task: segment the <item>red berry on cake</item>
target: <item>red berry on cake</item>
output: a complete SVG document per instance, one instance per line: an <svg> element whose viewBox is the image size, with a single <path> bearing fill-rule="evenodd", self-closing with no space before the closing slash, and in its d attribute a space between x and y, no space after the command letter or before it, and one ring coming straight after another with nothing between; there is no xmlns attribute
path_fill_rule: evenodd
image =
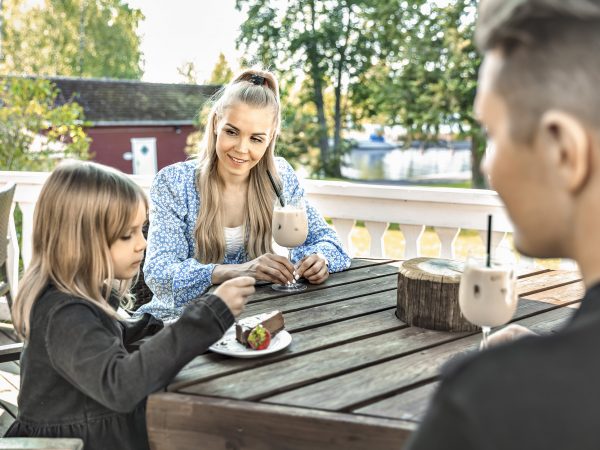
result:
<svg viewBox="0 0 600 450"><path fill-rule="evenodd" d="M250 347L255 350L262 350L268 348L271 341L271 334L268 329L259 324L251 330L247 338L247 342Z"/></svg>
<svg viewBox="0 0 600 450"><path fill-rule="evenodd" d="M248 337L249 333L256 327L260 325L267 330L272 338L276 336L278 332L284 329L284 318L281 312L277 310L274 311L240 319L238 321L235 328L236 334L236 340L249 348Z"/></svg>

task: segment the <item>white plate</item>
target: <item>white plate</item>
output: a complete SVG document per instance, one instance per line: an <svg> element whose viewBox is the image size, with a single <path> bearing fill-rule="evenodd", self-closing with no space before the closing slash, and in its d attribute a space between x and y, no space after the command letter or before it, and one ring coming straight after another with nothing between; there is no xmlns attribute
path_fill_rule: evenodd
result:
<svg viewBox="0 0 600 450"><path fill-rule="evenodd" d="M233 357L242 358L254 358L259 357L277 352L289 346L292 340L290 333L285 330L278 332L272 339L269 347L263 350L255 350L247 347L237 341L236 338L235 325L234 325L228 329L222 338L209 348L213 352Z"/></svg>

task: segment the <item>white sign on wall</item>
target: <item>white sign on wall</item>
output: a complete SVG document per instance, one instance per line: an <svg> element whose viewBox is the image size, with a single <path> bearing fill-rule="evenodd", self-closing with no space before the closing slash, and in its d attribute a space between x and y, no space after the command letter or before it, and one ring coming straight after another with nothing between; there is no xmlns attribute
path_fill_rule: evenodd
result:
<svg viewBox="0 0 600 450"><path fill-rule="evenodd" d="M153 138L131 138L133 175L148 175L152 176L156 174L157 170L156 138L152 137Z"/></svg>

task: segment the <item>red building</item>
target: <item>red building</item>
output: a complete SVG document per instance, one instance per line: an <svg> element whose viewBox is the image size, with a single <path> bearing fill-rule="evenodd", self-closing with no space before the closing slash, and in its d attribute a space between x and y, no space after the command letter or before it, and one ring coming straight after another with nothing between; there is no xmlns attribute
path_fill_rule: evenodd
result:
<svg viewBox="0 0 600 450"><path fill-rule="evenodd" d="M48 77L60 89L59 102L75 101L83 107L86 121L91 122L92 126L85 129L92 140L90 150L93 160L119 169L126 173L150 174L172 163L185 160L187 156L184 151L188 136L195 130L194 122L202 106L221 86L211 85L197 85L150 83L128 80L68 78L66 77Z"/></svg>

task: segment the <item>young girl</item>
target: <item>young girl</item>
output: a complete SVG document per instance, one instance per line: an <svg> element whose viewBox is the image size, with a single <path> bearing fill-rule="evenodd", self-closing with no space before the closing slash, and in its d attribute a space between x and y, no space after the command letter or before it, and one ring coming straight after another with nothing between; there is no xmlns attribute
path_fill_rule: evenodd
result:
<svg viewBox="0 0 600 450"><path fill-rule="evenodd" d="M20 289L13 306L13 321L16 331L27 342L21 359L21 385L18 417L5 436L78 437L83 439L85 449L148 449L145 421L145 399L151 393L164 387L184 365L220 338L243 308L247 296L254 291L254 279L242 277L221 285L214 293L194 300L188 304L179 321L157 333L130 354L126 349L126 345L161 328L163 324L147 315L134 325L118 319L115 312L119 302L126 299L131 280L137 274L146 244L142 232L147 205L143 191L123 174L97 164L77 162L60 165L49 177L42 190L35 210L32 260L20 284Z"/></svg>
<svg viewBox="0 0 600 450"><path fill-rule="evenodd" d="M271 224L273 205L276 196L269 178L269 172L286 197L305 195L291 166L282 158L274 158L274 151L280 125L280 105L277 79L270 72L246 69L221 91L211 110L197 159L168 166L156 175L151 191L150 227L148 233L149 245L144 267L145 281L154 293L153 300L138 310L164 318L178 315L186 304L211 286L240 275L251 275L257 279L275 283L286 283L295 277L303 277L313 284L323 283L330 273L347 269L351 263L333 229L329 227L315 208L307 204L308 236L304 244L294 249L292 260L273 254Z"/></svg>

